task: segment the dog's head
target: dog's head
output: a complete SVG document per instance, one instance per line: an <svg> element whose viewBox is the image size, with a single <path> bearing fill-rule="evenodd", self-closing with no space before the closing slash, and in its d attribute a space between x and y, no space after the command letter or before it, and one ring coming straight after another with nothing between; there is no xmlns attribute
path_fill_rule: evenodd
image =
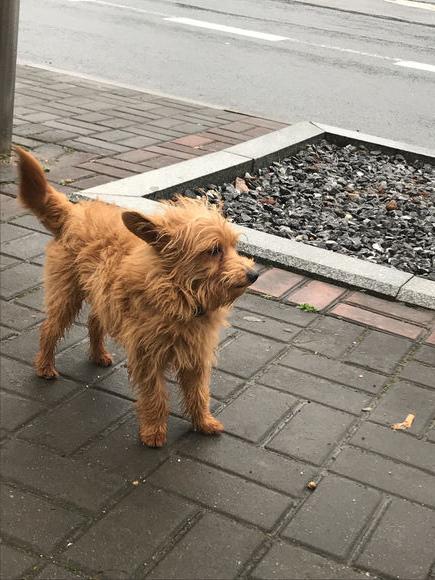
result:
<svg viewBox="0 0 435 580"><path fill-rule="evenodd" d="M144 216L140 213L127 211L122 214L123 223L130 231L149 245L155 250L162 276L162 284L166 289L168 280L171 286L177 290L178 294L175 300L181 300L196 314L214 310L220 307L229 305L247 289L257 278L257 274L253 267L253 261L238 254L237 249L238 234L235 229L223 216L218 207L210 205L206 201L179 198L174 202L168 202L162 215Z"/></svg>

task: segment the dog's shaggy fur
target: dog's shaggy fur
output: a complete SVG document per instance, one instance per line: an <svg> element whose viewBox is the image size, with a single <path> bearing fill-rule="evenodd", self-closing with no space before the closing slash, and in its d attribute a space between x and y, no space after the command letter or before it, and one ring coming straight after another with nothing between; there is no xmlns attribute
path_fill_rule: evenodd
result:
<svg viewBox="0 0 435 580"><path fill-rule="evenodd" d="M41 166L32 155L17 147L21 180L19 198L24 206L30 209L55 237L47 246L45 269L45 293L46 319L41 327L40 348L35 360L37 375L50 380L58 376L54 362L56 344L76 318L85 299L91 307L88 323L91 359L98 365L107 366L113 362L103 343L104 335L110 335L124 347L127 353L129 375L138 395L137 408L140 438L147 446L162 446L166 440L168 405L164 374L169 368L177 374L182 391L185 407L196 430L210 434L221 432L223 425L211 415L209 408L209 382L219 331L224 324L231 304L257 278L251 261L236 252L237 233L217 209L201 201L184 199L168 204L161 215L146 216L98 201L90 201L74 204L48 184Z"/></svg>

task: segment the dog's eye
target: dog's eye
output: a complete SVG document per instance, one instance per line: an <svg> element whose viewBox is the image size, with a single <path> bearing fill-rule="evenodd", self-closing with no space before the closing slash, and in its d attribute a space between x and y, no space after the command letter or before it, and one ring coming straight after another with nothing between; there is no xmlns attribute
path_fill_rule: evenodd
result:
<svg viewBox="0 0 435 580"><path fill-rule="evenodd" d="M214 245L207 253L211 256L220 256L222 253L222 247L219 245Z"/></svg>

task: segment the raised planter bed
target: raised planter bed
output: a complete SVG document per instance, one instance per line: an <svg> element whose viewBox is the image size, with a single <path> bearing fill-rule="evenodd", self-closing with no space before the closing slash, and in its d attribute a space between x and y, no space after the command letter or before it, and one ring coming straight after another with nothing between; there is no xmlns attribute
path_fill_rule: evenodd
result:
<svg viewBox="0 0 435 580"><path fill-rule="evenodd" d="M233 147L221 152L208 155L83 191L85 197L102 199L144 211L160 211L156 200L167 199L177 192L202 188L206 191L207 185L231 183L248 172L252 177L265 167L298 153L310 146L317 148L325 139L332 151L336 145L364 146L366 150L380 151L379 157L401 155L396 160L406 168L413 164L414 169L423 173L423 180L418 186L423 193L425 220L433 209L432 195L434 186L431 181L434 174L435 154L428 150L357 133L310 123L300 123ZM247 227L241 226L242 236L241 244L242 250L254 256L257 260L289 269L299 271L382 295L401 299L411 303L435 309L435 282L430 280L430 267L420 268L426 279L400 269L342 254L320 247L274 235ZM430 251L431 241L424 239L424 247ZM362 153L360 149L350 150ZM355 167L355 173L362 170ZM429 237L431 236L429 216Z"/></svg>

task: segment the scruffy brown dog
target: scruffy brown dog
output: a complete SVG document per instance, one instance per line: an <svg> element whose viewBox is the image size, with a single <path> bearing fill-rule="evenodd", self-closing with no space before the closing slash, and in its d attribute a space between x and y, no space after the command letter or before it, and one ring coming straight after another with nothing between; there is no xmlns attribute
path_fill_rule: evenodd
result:
<svg viewBox="0 0 435 580"><path fill-rule="evenodd" d="M169 368L177 374L183 394L185 408L196 430L209 434L219 433L224 426L211 415L209 408L209 382L219 331L225 322L230 306L257 277L252 261L239 255L236 250L237 234L217 209L201 201L182 199L167 205L163 214L148 216L98 201L90 201L74 204L48 184L41 166L33 156L17 147L21 180L19 197L24 206L31 210L55 237L47 246L45 269L45 291L46 319L41 328L40 349L35 361L37 375L50 380L58 376L54 362L55 346L79 312L85 299L92 309L88 320L91 359L98 365L107 366L113 362L103 343L104 335L109 334L124 347L127 353L129 375L138 395L137 408L140 438L147 446L160 447L166 442L168 404L164 373Z"/></svg>

